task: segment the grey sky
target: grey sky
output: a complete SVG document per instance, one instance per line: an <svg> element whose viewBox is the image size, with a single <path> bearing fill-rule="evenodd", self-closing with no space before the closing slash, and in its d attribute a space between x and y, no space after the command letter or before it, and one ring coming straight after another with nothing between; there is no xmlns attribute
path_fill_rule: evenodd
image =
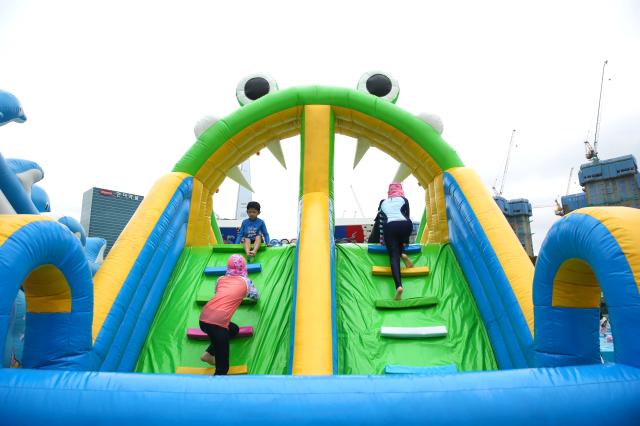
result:
<svg viewBox="0 0 640 426"><path fill-rule="evenodd" d="M14 93L22 102L29 121L0 127L0 151L7 158L27 158L38 162L46 172L40 185L48 191L54 213L79 217L82 193L93 185L145 195L152 184L172 167L194 142L193 125L205 114L224 117L238 108L234 90L238 81L247 74L264 71L275 78L281 88L312 84L354 87L364 71L383 69L398 79L401 91L397 105L413 113L437 113L444 121L444 139L453 146L467 166L476 169L489 189L502 172L512 129L518 129L504 192L507 198L527 198L535 205L550 205L566 188L570 168L584 162L583 141L594 129L602 60L609 59L600 133L601 158L640 153L640 3L631 1L339 2L279 2L57 1L1 0L0 5L0 88ZM294 237L297 217L298 140L283 141L288 169L284 171L267 151L252 159L253 185L271 234L276 237ZM351 216L359 210L348 185L352 185L367 217L372 215L398 165L379 151L369 152L355 171L351 171L355 141L341 136L336 143L336 217ZM237 185L226 180L214 202L217 213L226 218L234 214ZM536 251L555 217L551 208L535 208L532 226ZM419 219L424 204L422 191L411 177L406 184L414 218ZM570 192L580 190L576 182Z"/></svg>

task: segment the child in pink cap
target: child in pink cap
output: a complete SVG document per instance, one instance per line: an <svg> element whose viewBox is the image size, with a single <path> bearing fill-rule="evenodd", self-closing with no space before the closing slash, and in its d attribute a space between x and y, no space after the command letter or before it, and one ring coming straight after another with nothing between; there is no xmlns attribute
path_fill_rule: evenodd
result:
<svg viewBox="0 0 640 426"><path fill-rule="evenodd" d="M401 280L400 267L400 260L401 258L407 267L413 267L413 264L405 253L403 253L404 245L408 244L411 233L413 229L413 224L410 218L410 214L409 203L405 196L401 183L396 182L389 184L388 194L388 198L381 201L379 205L377 219L380 235L380 242L386 246L389 257L392 274L396 288L395 300L401 300L403 289Z"/></svg>
<svg viewBox="0 0 640 426"><path fill-rule="evenodd" d="M229 368L229 340L237 335L240 327L230 321L232 316L239 306L244 297L248 295L257 300L259 296L252 282L248 279L247 266L244 257L238 254L229 256L226 274L217 279L215 295L204 307L200 316L200 329L209 336L211 343L205 352L201 355L201 360L216 366L215 375L226 375Z"/></svg>

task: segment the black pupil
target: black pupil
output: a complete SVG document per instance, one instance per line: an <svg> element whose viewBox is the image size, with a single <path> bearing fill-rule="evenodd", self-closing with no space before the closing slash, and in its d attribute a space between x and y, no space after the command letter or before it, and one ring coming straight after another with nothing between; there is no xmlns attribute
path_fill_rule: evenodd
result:
<svg viewBox="0 0 640 426"><path fill-rule="evenodd" d="M390 93L392 88L392 83L390 79L386 76L381 74L375 74L368 78L366 82L366 88L369 93L379 97L383 97Z"/></svg>
<svg viewBox="0 0 640 426"><path fill-rule="evenodd" d="M270 87L269 82L265 78L259 77L255 77L248 80L245 84L245 96L251 100L256 100L260 98L269 93Z"/></svg>

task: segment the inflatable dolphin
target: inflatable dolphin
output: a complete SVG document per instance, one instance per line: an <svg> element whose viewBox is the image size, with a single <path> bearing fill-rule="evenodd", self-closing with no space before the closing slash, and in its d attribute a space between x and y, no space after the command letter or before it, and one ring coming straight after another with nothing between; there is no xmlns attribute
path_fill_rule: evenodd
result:
<svg viewBox="0 0 640 426"><path fill-rule="evenodd" d="M26 193L31 195L32 185L43 179L44 173L41 167L35 161L20 159L6 159L9 168L14 172L21 183Z"/></svg>
<svg viewBox="0 0 640 426"><path fill-rule="evenodd" d="M9 161L5 160L0 152L0 214L38 214L38 210L33 203L30 196L25 189L23 182L20 180L12 168Z"/></svg>
<svg viewBox="0 0 640 426"><path fill-rule="evenodd" d="M58 222L66 226L79 240L83 248L85 247L86 243L86 232L82 226L77 220L70 216L64 216L60 218L59 217Z"/></svg>
<svg viewBox="0 0 640 426"><path fill-rule="evenodd" d="M33 185L31 189L31 199L33 203L39 212L43 213L44 212L51 212L50 204L50 200L48 195L44 189L37 185Z"/></svg>
<svg viewBox="0 0 640 426"><path fill-rule="evenodd" d="M27 119L20 103L16 97L10 93L2 90L0 90L0 127L10 122L14 121L22 124Z"/></svg>

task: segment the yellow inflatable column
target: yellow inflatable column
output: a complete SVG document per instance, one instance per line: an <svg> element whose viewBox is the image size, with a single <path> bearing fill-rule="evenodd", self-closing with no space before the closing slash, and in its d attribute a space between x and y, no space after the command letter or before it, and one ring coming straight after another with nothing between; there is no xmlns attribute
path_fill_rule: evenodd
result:
<svg viewBox="0 0 640 426"><path fill-rule="evenodd" d="M211 227L212 203L213 201L212 194L202 183L198 178L193 178L193 187L190 206L190 211L187 231L186 242L186 247L199 246L205 246L211 243L217 243Z"/></svg>
<svg viewBox="0 0 640 426"><path fill-rule="evenodd" d="M297 284L295 307L295 323L292 371L292 375L328 375L333 373L332 346L331 274L330 215L331 172L333 151L332 111L329 106L321 105L305 106L302 132L301 163L301 219L298 245Z"/></svg>
<svg viewBox="0 0 640 426"><path fill-rule="evenodd" d="M443 174L438 174L429 184L425 186L425 202L427 213L427 221L420 243L424 244L431 243L444 243L448 242L448 228L446 214L446 208L443 185Z"/></svg>

